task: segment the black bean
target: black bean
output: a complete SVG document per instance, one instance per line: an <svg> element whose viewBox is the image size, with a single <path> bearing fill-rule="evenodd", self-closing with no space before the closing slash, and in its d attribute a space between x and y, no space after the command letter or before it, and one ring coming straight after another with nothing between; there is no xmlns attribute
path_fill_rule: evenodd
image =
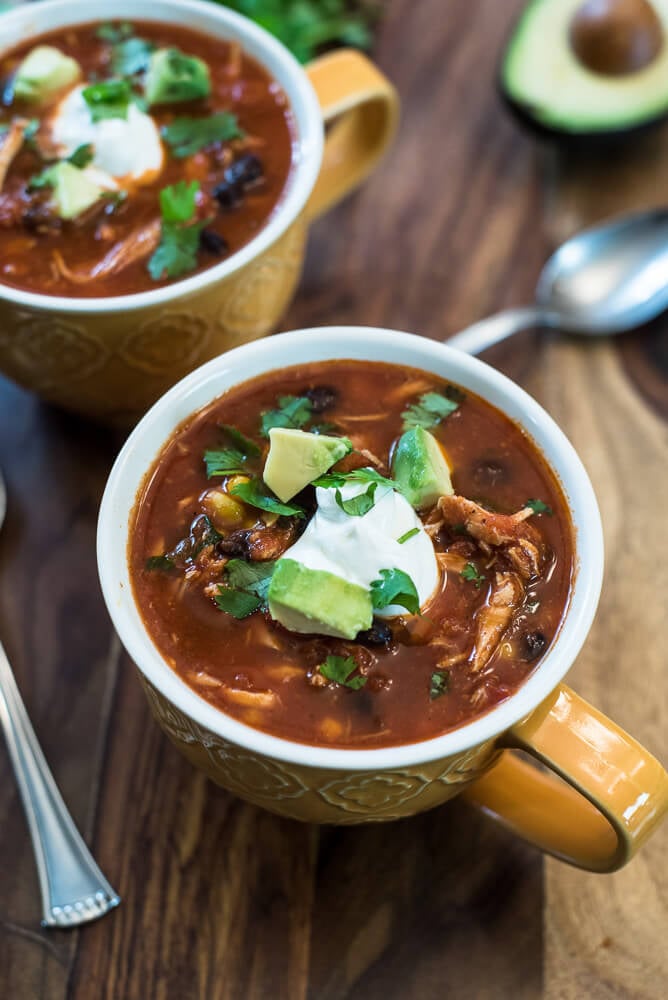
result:
<svg viewBox="0 0 668 1000"><path fill-rule="evenodd" d="M224 238L212 229L205 229L200 232L200 248L205 251L215 256L221 256L229 251L229 246Z"/></svg>
<svg viewBox="0 0 668 1000"><path fill-rule="evenodd" d="M304 394L311 403L313 413L321 413L333 405L336 401L338 397L338 393L336 389L328 386L318 386L307 390Z"/></svg>
<svg viewBox="0 0 668 1000"><path fill-rule="evenodd" d="M243 530L238 530L219 540L216 546L216 550L217 554L233 558L240 558L248 560L250 557L250 549L249 542L250 530Z"/></svg>
<svg viewBox="0 0 668 1000"><path fill-rule="evenodd" d="M237 183L230 183L225 180L214 188L213 195L223 208L233 208L241 204L243 197L243 192L241 184Z"/></svg>
<svg viewBox="0 0 668 1000"><path fill-rule="evenodd" d="M371 646L389 646L392 641L392 632L390 627L384 622L374 619L371 629L360 631L356 637L356 641L362 645Z"/></svg>
<svg viewBox="0 0 668 1000"><path fill-rule="evenodd" d="M224 179L230 184L235 185L239 185L244 189L250 186L263 177L263 165L257 156L253 154L246 154L241 156L230 165L224 172Z"/></svg>
<svg viewBox="0 0 668 1000"><path fill-rule="evenodd" d="M538 631L528 633L524 636L525 658L530 661L534 660L542 654L547 644L547 640L543 633Z"/></svg>

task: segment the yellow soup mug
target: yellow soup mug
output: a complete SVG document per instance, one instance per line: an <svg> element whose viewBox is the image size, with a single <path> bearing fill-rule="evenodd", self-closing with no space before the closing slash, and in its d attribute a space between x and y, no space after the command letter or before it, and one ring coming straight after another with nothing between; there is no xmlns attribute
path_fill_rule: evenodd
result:
<svg viewBox="0 0 668 1000"><path fill-rule="evenodd" d="M591 871L611 871L625 864L662 819L668 807L668 775L659 762L636 741L561 682L583 644L596 609L603 572L602 530L596 499L585 470L568 440L544 410L518 386L478 359L424 338L389 330L331 327L284 334L231 351L190 374L158 401L133 431L115 463L103 498L98 529L98 564L104 595L116 629L137 667L155 717L175 745L213 780L254 803L285 816L315 822L345 824L396 819L436 806L461 793L542 849ZM296 364L339 358L384 361L427 371L479 394L527 431L562 483L575 530L577 569L566 614L557 637L540 664L513 695L482 716L435 739L380 749L359 750L309 746L267 734L233 719L203 699L174 672L154 646L132 596L126 549L134 504L146 473L178 424L233 386L266 372ZM520 749L547 767L541 771L511 752Z"/></svg>
<svg viewBox="0 0 668 1000"><path fill-rule="evenodd" d="M288 96L296 127L293 167L287 189L271 217L253 240L223 263L166 287L127 296L79 299L30 293L0 284L0 371L47 400L84 415L119 424L129 424L172 384L198 365L228 349L271 333L291 298L301 274L308 224L362 181L378 162L395 132L398 119L398 100L392 85L360 52L340 49L302 68L283 46L257 25L224 7L195 0L48 0L37 5L28 5L2 16L2 44L9 47L46 32L91 20L139 19L186 26L209 36L235 40L267 69ZM332 122L324 139L322 124Z"/></svg>

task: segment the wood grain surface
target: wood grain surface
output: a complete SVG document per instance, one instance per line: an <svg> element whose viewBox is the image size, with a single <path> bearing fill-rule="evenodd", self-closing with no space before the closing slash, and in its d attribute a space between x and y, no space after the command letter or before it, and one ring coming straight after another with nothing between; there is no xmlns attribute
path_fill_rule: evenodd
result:
<svg viewBox="0 0 668 1000"><path fill-rule="evenodd" d="M123 901L119 910L78 932L41 931L37 878L23 814L5 750L0 748L0 997L10 1000L412 1000L514 998L557 1000L659 1000L668 978L668 829L664 827L626 870L611 876L590 876L543 857L458 801L418 818L375 827L317 829L277 819L216 788L188 766L151 721L143 694L106 616L96 576L94 542L97 506L121 437L56 411L0 378L0 460L9 489L9 516L0 540L0 631L41 744L76 820ZM497 308L527 302L552 243L597 217L668 199L665 132L598 162L541 151L508 119L494 91L497 56L520 0L392 0L387 5L374 56L400 89L404 110L399 140L373 180L312 230L305 280L282 328L343 322L391 326L441 339ZM608 548L602 603L592 633L571 675L572 684L659 755L666 758L668 573L665 509L668 496L668 323L664 319L634 335L593 344L535 330L489 352L488 358L532 392L569 434L591 474L601 505Z"/></svg>

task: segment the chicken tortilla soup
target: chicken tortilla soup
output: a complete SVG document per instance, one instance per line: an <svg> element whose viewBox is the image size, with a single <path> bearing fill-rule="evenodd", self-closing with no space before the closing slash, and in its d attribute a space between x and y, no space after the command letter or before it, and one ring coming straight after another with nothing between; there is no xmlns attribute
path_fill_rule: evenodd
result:
<svg viewBox="0 0 668 1000"><path fill-rule="evenodd" d="M115 22L62 28L0 55L0 281L27 291L64 296L115 296L147 291L220 263L254 237L272 213L286 185L292 159L293 119L284 93L261 66L243 52L237 42L224 42L185 28L150 22Z"/></svg>
<svg viewBox="0 0 668 1000"><path fill-rule="evenodd" d="M352 748L375 748L429 739L470 721L512 695L534 669L556 636L567 606L574 567L573 528L559 483L528 436L495 408L473 394L424 372L390 364L349 360L312 363L272 372L233 388L181 425L160 453L136 500L128 554L135 599L153 643L176 673L203 698L240 721L278 736L308 744Z"/></svg>

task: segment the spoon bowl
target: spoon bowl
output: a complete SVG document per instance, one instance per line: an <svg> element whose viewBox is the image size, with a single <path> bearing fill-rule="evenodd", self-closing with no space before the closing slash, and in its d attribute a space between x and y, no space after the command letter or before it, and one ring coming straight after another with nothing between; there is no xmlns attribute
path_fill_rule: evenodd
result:
<svg viewBox="0 0 668 1000"><path fill-rule="evenodd" d="M563 244L545 264L537 284L534 306L508 310L483 320L449 339L448 344L474 355L520 330L532 326L549 326L584 336L597 336L620 333L644 324L668 309L668 209L655 209L610 221L583 231Z"/></svg>

